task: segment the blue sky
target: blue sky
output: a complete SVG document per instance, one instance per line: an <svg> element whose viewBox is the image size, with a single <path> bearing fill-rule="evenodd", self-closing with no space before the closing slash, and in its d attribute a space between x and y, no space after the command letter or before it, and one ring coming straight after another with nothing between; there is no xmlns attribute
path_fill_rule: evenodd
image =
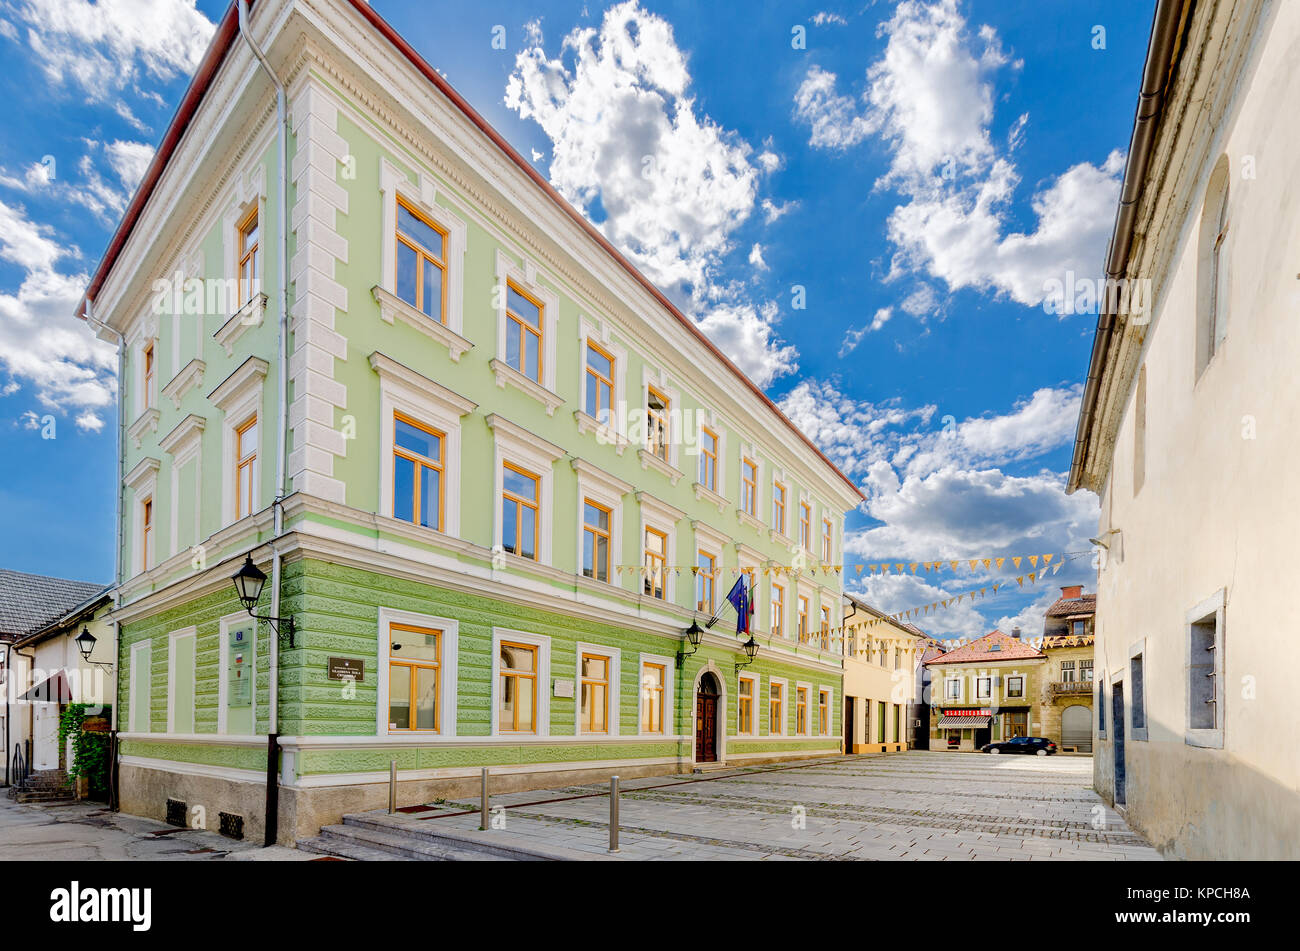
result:
<svg viewBox="0 0 1300 951"><path fill-rule="evenodd" d="M979 0L735 5L676 2L439 4L376 0L373 5L495 125L695 319L867 493L870 501L849 518L848 561L871 563L1084 551L1096 524L1096 498L1062 492L1095 315L1047 313L1050 280L1097 274L1109 236L1153 6L1152 0L1056 3ZM225 6L208 0L0 0L0 283L0 501L6 516L0 566L105 582L112 573L114 441L112 349L93 342L72 311ZM940 635L969 635L1018 624L1035 633L1058 585L1093 582L1090 559L1082 556L1044 583L953 606L917 622ZM888 610L903 610L1009 578L965 571L849 579L849 587Z"/></svg>

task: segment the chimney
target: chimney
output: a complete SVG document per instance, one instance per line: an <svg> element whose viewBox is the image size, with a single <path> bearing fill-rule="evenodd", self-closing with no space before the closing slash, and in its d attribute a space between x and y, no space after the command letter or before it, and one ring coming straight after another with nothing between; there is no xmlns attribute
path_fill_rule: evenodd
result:
<svg viewBox="0 0 1300 951"><path fill-rule="evenodd" d="M1071 586L1063 586L1061 589L1063 599L1072 600L1078 599L1082 597L1082 585L1075 585Z"/></svg>
<svg viewBox="0 0 1300 951"><path fill-rule="evenodd" d="M1012 629L1011 636L1019 641L1021 638L1021 627L1016 627Z"/></svg>

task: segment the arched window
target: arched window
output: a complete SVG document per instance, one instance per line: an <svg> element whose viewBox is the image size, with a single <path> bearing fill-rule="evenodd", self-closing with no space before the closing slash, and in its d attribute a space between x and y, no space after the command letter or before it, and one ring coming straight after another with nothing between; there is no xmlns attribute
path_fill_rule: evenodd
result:
<svg viewBox="0 0 1300 951"><path fill-rule="evenodd" d="M1218 351L1227 333L1229 270L1227 260L1227 243L1229 231L1229 161L1225 155L1220 157L1211 176L1205 198L1199 235L1198 250L1196 373L1198 377Z"/></svg>

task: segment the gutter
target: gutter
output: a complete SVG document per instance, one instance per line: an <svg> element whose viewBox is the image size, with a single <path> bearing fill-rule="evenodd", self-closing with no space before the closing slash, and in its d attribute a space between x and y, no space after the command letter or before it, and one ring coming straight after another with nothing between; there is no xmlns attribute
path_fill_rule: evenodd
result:
<svg viewBox="0 0 1300 951"><path fill-rule="evenodd" d="M277 135L278 181L277 207L279 328L277 361L278 369L278 405L276 475L276 495L273 501L272 560L270 616L280 618L282 554L275 543L283 533L283 500L286 494L288 330L288 174L287 155L288 123L285 86L252 36L248 21L248 0L237 0L239 32L270 79L276 93L278 131ZM279 637L275 628L271 627L269 684L265 824L264 846L275 845L278 838L278 705Z"/></svg>
<svg viewBox="0 0 1300 951"><path fill-rule="evenodd" d="M1177 52L1181 51L1180 39L1195 0L1157 0L1118 208L1105 262L1105 276L1108 281L1125 278L1135 229L1138 204L1142 197L1156 137L1163 115L1165 94ZM1103 295L1077 427L1066 492L1071 494L1080 487L1087 450L1095 421L1101 381L1112 337L1118 329L1116 315L1110 312L1105 303L1111 295Z"/></svg>

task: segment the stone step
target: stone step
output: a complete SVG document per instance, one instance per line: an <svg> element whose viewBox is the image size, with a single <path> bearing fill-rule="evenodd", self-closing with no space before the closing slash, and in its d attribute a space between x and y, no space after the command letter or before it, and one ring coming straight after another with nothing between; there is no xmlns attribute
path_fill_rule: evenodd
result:
<svg viewBox="0 0 1300 951"><path fill-rule="evenodd" d="M319 838L328 846L342 842L384 852L389 859L396 858L419 861L500 861L500 857L482 852L461 849L400 832L387 829L356 825L336 825L323 827Z"/></svg>
<svg viewBox="0 0 1300 951"><path fill-rule="evenodd" d="M57 802L74 802L75 798L70 791L44 790L19 790L14 798L18 803Z"/></svg>
<svg viewBox="0 0 1300 951"><path fill-rule="evenodd" d="M309 839L299 840L296 846L299 850L324 856L356 861L400 861L409 860L338 836L322 835Z"/></svg>
<svg viewBox="0 0 1300 951"><path fill-rule="evenodd" d="M490 831L455 829L437 825L437 820L422 820L376 811L344 815L343 820L344 825L411 837L444 849L485 854L489 857L522 861L616 860L611 856L580 851L527 840L504 831L494 830Z"/></svg>

